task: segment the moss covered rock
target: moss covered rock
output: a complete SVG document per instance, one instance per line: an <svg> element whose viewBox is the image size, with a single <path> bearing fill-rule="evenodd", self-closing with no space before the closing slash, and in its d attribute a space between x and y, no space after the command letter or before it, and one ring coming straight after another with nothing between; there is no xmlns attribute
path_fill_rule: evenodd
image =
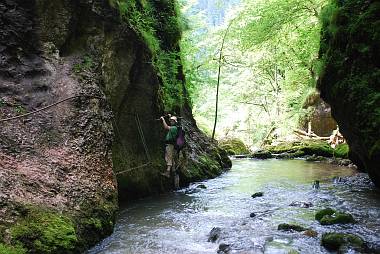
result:
<svg viewBox="0 0 380 254"><path fill-rule="evenodd" d="M269 159L274 157L269 151L265 151L266 150L262 151L259 151L255 152L250 156L251 158L260 159Z"/></svg>
<svg viewBox="0 0 380 254"><path fill-rule="evenodd" d="M342 224L355 223L355 221L351 214L338 212L331 215L324 215L320 221L320 223L323 225Z"/></svg>
<svg viewBox="0 0 380 254"><path fill-rule="evenodd" d="M308 229L306 228L305 228L299 225L293 224L292 224L283 223L278 225L278 230L289 231L295 231L300 232L305 231Z"/></svg>
<svg viewBox="0 0 380 254"><path fill-rule="evenodd" d="M328 143L323 141L315 141L311 140L309 141L284 142L274 146L268 147L267 150L274 154L286 154L291 157L291 156L298 157L305 155L314 155L328 157L333 157L334 150L330 147Z"/></svg>
<svg viewBox="0 0 380 254"><path fill-rule="evenodd" d="M79 240L77 236L73 220L66 216L55 213L44 211L35 211L31 212L23 219L11 228L11 233L12 243L16 245L21 246L29 250L32 250L37 253L72 253L78 250Z"/></svg>
<svg viewBox="0 0 380 254"><path fill-rule="evenodd" d="M220 147L225 150L228 154L229 155L234 155L249 154L250 152L246 145L240 140L238 139L224 139L226 140L221 140L219 143Z"/></svg>
<svg viewBox="0 0 380 254"><path fill-rule="evenodd" d="M322 237L321 244L327 249L331 251L336 251L340 249L345 246L348 246L354 248L358 250L363 249L365 246L364 240L357 236L352 234L336 233L326 233L322 235Z"/></svg>
<svg viewBox="0 0 380 254"><path fill-rule="evenodd" d="M5 244L0 243L0 254L25 254L26 252L26 250L20 246L12 246Z"/></svg>
<svg viewBox="0 0 380 254"><path fill-rule="evenodd" d="M335 213L336 211L331 208L325 208L327 209L323 209L317 212L315 216L315 219L319 221L325 216L327 215L331 215Z"/></svg>
<svg viewBox="0 0 380 254"><path fill-rule="evenodd" d="M322 98L331 105L333 118L338 122L341 132L345 137L350 148L350 159L360 167L367 171L376 185L380 186L380 142L380 68L379 64L380 54L379 48L380 42L380 1L365 1L351 0L343 1L333 0L324 10L321 15L323 23L321 40L320 53L321 62L323 66L318 85Z"/></svg>
<svg viewBox="0 0 380 254"><path fill-rule="evenodd" d="M334 156L337 157L342 158L346 158L344 159L348 158L349 152L349 148L348 144L344 143L346 144L339 144L339 145L335 147L334 152Z"/></svg>
<svg viewBox="0 0 380 254"><path fill-rule="evenodd" d="M355 221L352 215L347 213L339 212L336 211L330 208L326 208L316 213L315 218L317 220L323 225L342 224L355 223Z"/></svg>

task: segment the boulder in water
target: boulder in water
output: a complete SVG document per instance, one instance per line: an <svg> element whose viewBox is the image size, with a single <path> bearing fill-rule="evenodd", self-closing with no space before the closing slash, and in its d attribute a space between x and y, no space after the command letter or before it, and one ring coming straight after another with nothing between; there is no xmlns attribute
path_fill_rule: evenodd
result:
<svg viewBox="0 0 380 254"><path fill-rule="evenodd" d="M321 244L327 249L331 251L338 251L345 248L349 247L353 248L358 251L360 251L364 249L365 248L365 244L363 240L359 237L355 235L351 234L338 233L330 232L331 233L326 233L322 235L322 237Z"/></svg>
<svg viewBox="0 0 380 254"><path fill-rule="evenodd" d="M275 157L268 151L258 151L254 153L249 157L253 158L260 159L267 159Z"/></svg>
<svg viewBox="0 0 380 254"><path fill-rule="evenodd" d="M212 242L213 243L217 241L218 238L219 240L222 231L221 228L217 227L214 227L210 232L208 238L208 242Z"/></svg>
<svg viewBox="0 0 380 254"><path fill-rule="evenodd" d="M308 229L306 228L305 228L299 225L293 224L292 224L283 223L278 225L278 230L289 231L295 231L300 232L305 231Z"/></svg>
<svg viewBox="0 0 380 254"><path fill-rule="evenodd" d="M250 215L251 218L256 217L256 214L252 212Z"/></svg>
<svg viewBox="0 0 380 254"><path fill-rule="evenodd" d="M355 223L355 221L352 215L348 213L340 212L338 212L330 208L327 208L320 211L315 215L315 219L319 221L321 225L325 225L342 224Z"/></svg>
<svg viewBox="0 0 380 254"><path fill-rule="evenodd" d="M217 252L218 254L229 253L231 249L230 245L229 244L221 243L219 246L219 248Z"/></svg>
<svg viewBox="0 0 380 254"><path fill-rule="evenodd" d="M314 205L310 202L298 201L293 201L289 206L299 207L304 208L309 208L313 206Z"/></svg>
<svg viewBox="0 0 380 254"><path fill-rule="evenodd" d="M336 211L331 208L327 208L322 210L321 210L316 213L315 218L315 219L319 221L326 215L331 215L335 213Z"/></svg>
<svg viewBox="0 0 380 254"><path fill-rule="evenodd" d="M315 231L311 229L307 229L309 230L306 230L303 234L309 237L317 237L318 235L319 234Z"/></svg>
<svg viewBox="0 0 380 254"><path fill-rule="evenodd" d="M251 195L252 198L261 197L263 196L263 192L258 192Z"/></svg>
<svg viewBox="0 0 380 254"><path fill-rule="evenodd" d="M355 221L352 215L347 213L344 213L338 212L331 215L327 215L323 216L321 220L319 221L322 225L326 225L341 224L355 223Z"/></svg>

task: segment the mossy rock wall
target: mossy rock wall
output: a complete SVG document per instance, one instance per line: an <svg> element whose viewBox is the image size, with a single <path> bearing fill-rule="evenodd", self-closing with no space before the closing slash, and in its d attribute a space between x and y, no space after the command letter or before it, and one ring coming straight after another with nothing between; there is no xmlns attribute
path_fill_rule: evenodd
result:
<svg viewBox="0 0 380 254"><path fill-rule="evenodd" d="M376 185L380 187L380 171L378 165L380 165L380 69L379 61L380 57L379 47L380 43L380 1L373 1L349 0L345 1L331 1L330 5L326 7L322 15L323 21L320 55L323 68L318 84L321 93L321 97L331 105L333 118L338 122L341 131L350 146L350 158L360 167L367 171Z"/></svg>
<svg viewBox="0 0 380 254"><path fill-rule="evenodd" d="M128 200L173 189L172 182L161 177L159 173L165 169L163 140L165 133L160 122L155 120L167 110L181 114L187 142L182 154L181 184L186 185L191 181L214 177L230 167L231 163L224 151L197 129L188 103L178 48L180 31L174 1L117 1L135 6L131 13L123 11L114 1L92 0L73 1L69 0L36 0L32 1L10 0L0 2L0 59L0 118L26 113L68 98L73 98L45 112L27 118L2 123L0 134L0 245L0 251L38 253L79 253L94 245L112 232L118 206L118 197ZM150 158L146 157L135 119L138 114ZM150 161L149 165L123 174L117 173ZM154 18L142 24L131 18Z"/></svg>

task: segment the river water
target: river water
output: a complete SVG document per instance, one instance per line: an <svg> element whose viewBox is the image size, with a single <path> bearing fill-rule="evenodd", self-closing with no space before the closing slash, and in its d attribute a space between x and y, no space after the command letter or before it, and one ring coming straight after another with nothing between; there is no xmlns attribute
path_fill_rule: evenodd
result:
<svg viewBox="0 0 380 254"><path fill-rule="evenodd" d="M217 178L194 184L187 188L176 192L137 201L122 208L113 234L88 252L92 254L111 253L216 253L221 243L230 244L230 253L329 253L320 245L321 233L334 231L354 233L360 236L372 247L379 248L380 244L380 194L375 187L353 169L322 163L308 162L301 160L235 160L230 171ZM329 207L352 214L358 223L349 225L321 226L314 218L315 212L324 207ZM277 226L281 223L296 223L319 232L317 237L309 237L301 233L277 231ZM216 243L207 242L208 236L213 227L221 228L220 237ZM308 208L290 206L291 202L307 202L313 205ZM320 189L312 189L312 182L320 179ZM257 192L264 192L262 197L252 198L251 195ZM338 175L341 179L331 180ZM251 212L256 215L252 219Z"/></svg>

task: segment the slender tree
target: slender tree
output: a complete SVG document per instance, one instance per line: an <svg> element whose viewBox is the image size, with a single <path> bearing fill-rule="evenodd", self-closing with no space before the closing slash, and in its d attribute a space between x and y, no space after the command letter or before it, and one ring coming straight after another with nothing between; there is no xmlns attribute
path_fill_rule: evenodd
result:
<svg viewBox="0 0 380 254"><path fill-rule="evenodd" d="M234 20L235 19L231 20L227 28L223 37L219 54L218 65L218 74L217 81L216 98L215 113L213 130L212 135L212 139L214 139L215 132L216 128L218 112L219 93L220 80L222 63L223 56L223 52L224 46L228 32Z"/></svg>

